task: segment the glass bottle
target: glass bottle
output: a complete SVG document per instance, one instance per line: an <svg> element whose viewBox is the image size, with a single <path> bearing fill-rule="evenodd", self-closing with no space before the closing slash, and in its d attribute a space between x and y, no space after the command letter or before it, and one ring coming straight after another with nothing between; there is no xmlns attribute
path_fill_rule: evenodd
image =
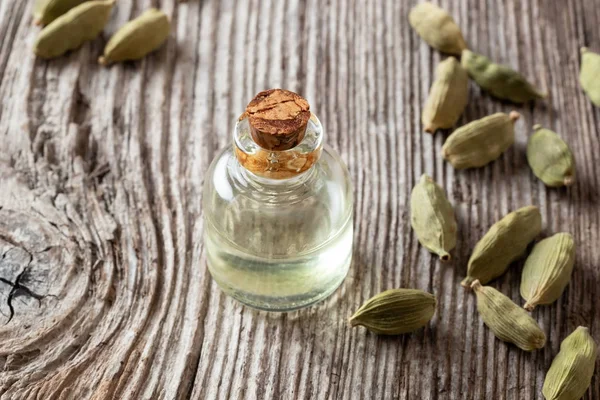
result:
<svg viewBox="0 0 600 400"><path fill-rule="evenodd" d="M353 225L352 186L346 166L334 150L323 145L323 129L317 117L311 113L307 101L295 93L279 89L272 89L258 94L251 102L236 124L232 146L223 150L214 159L206 175L203 194L204 236L208 267L213 278L223 291L245 304L258 309L273 311L287 311L304 307L324 299L339 286L347 274L352 257Z"/></svg>

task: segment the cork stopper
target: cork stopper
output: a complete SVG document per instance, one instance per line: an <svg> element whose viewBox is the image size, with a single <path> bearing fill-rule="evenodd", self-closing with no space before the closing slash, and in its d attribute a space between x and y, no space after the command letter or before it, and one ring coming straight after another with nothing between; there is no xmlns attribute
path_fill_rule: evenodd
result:
<svg viewBox="0 0 600 400"><path fill-rule="evenodd" d="M296 146L303 140L308 122L311 116L310 107L306 99L295 93L281 89L271 89L258 93L255 97L247 106L245 113L249 121L251 135L256 143L264 149L272 151L281 151L290 149Z"/></svg>

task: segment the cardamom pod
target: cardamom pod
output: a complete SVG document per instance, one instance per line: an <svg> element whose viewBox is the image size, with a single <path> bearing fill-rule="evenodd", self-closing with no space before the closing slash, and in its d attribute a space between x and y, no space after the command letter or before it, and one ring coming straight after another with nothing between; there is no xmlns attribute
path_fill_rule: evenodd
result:
<svg viewBox="0 0 600 400"><path fill-rule="evenodd" d="M391 289L374 296L365 302L348 321L352 327L360 325L377 334L393 335L406 333L421 328L429 322L435 312L436 300L432 294L416 289Z"/></svg>
<svg viewBox="0 0 600 400"><path fill-rule="evenodd" d="M86 0L36 0L33 7L34 23L37 25L46 25L48 24L74 7Z"/></svg>
<svg viewBox="0 0 600 400"><path fill-rule="evenodd" d="M449 252L456 246L456 240L457 224L452 206L448 200L442 188L434 182L432 178L425 174L420 179L419 183L413 188L411 195L411 223L420 243L430 251L438 255L442 261L447 261L451 259Z"/></svg>
<svg viewBox="0 0 600 400"><path fill-rule="evenodd" d="M34 49L35 54L43 58L52 58L60 56L70 50L73 50L79 47L85 42L93 39L97 37L103 29L107 22L113 5L115 0L96 0L83 3L73 8L66 13L57 18L43 29L40 33L35 44Z"/></svg>
<svg viewBox="0 0 600 400"><path fill-rule="evenodd" d="M590 385L594 371L597 354L597 349L596 344L589 333L588 328L579 326L575 331L562 341L559 352L552 362L551 366L546 375L543 387L542 392L546 400L578 400L582 398Z"/></svg>
<svg viewBox="0 0 600 400"><path fill-rule="evenodd" d="M584 91L590 100L598 107L600 107L600 81L598 78L600 75L600 54L589 51L585 46L581 50L582 57L581 58L580 83Z"/></svg>
<svg viewBox="0 0 600 400"><path fill-rule="evenodd" d="M471 286L475 293L477 298L477 309L483 321L494 334L498 338L506 342L512 343L523 350L530 351L544 347L546 340L546 336L534 319L523 309L516 305L511 299L495 289L488 286L484 286L476 279Z"/></svg>
<svg viewBox="0 0 600 400"><path fill-rule="evenodd" d="M520 74L507 66L496 64L490 61L487 57L480 55L468 50L462 51L461 61L462 65L471 77L479 86L497 98L511 101L515 103L521 103L540 98L544 98L548 95L539 91Z"/></svg>
<svg viewBox="0 0 600 400"><path fill-rule="evenodd" d="M443 146L441 153L443 158L451 163L454 168L459 169L481 167L496 159L514 143L514 123L521 115L513 110L510 114L497 113L469 123L457 129L448 137Z"/></svg>
<svg viewBox="0 0 600 400"><path fill-rule="evenodd" d="M476 245L470 258L468 264L467 276L461 283L465 288L469 288L475 280L479 280L481 284L485 284L503 274L508 268L511 262L523 255L528 245L542 230L541 215L537 206L526 206L508 214L499 221L495 223Z"/></svg>
<svg viewBox="0 0 600 400"><path fill-rule="evenodd" d="M521 295L526 301L524 308L531 311L539 304L550 304L558 299L571 279L571 275L575 260L575 244L572 235L568 233L558 233L537 243L525 263L523 271L520 289Z"/></svg>
<svg viewBox="0 0 600 400"><path fill-rule="evenodd" d="M115 62L129 60L136 60L157 49L168 38L170 29L170 23L167 15L163 12L154 8L151 8L135 19L130 21L120 28L111 38L105 47L103 56L98 59L99 63L105 65Z"/></svg>
<svg viewBox="0 0 600 400"><path fill-rule="evenodd" d="M434 48L442 52L452 54L459 55L467 46L460 29L451 16L445 11L439 7L429 2L424 2L418 4L412 8L409 14L409 23L422 39Z"/></svg>
<svg viewBox="0 0 600 400"><path fill-rule="evenodd" d="M422 118L422 122L424 126L424 130L429 133L433 133L439 128L445 129L450 128L455 125L466 106L468 99L468 75L455 57L449 57L438 65L436 69L436 78L430 90L429 95L423 109Z"/></svg>
<svg viewBox="0 0 600 400"><path fill-rule="evenodd" d="M527 159L530 166L536 176L548 186L555 187L573 184L575 177L575 165L573 156L571 151L567 144L554 132L550 130L542 128L538 123L533 127L534 133L530 138L527 147Z"/></svg>

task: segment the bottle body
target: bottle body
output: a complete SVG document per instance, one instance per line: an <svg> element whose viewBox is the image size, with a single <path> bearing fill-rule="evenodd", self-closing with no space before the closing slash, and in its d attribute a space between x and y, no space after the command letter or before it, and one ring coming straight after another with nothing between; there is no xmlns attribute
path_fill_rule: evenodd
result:
<svg viewBox="0 0 600 400"><path fill-rule="evenodd" d="M294 176L284 179L273 179L256 175L240 163L239 146L222 151L211 164L205 183L203 199L205 243L208 268L221 289L241 302L255 308L272 311L287 311L304 307L326 298L340 285L348 272L352 255L353 227L353 211L352 188L346 167L333 149L319 147L319 156L309 168ZM314 121L321 128L315 116Z"/></svg>

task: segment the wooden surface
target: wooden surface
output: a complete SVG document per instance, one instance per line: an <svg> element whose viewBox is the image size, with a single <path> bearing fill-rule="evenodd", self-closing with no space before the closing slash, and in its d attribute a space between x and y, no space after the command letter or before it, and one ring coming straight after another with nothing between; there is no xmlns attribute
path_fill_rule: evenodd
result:
<svg viewBox="0 0 600 400"><path fill-rule="evenodd" d="M36 60L31 50L39 28L32 25L32 0L1 0L0 5L0 299L0 399L541 399L542 381L562 339L578 325L587 325L600 343L600 177L600 109L593 107L578 86L580 45L600 52L600 10L597 0L549 1L436 0L458 20L472 49L517 68L551 94L547 101L519 107L495 101L471 84L471 100L459 124L499 111L519 110L516 145L497 161L478 170L454 171L438 153L447 133L422 134L419 115L440 57L410 30L406 17L414 0L257 1L205 0L119 1L102 37L54 61ZM315 307L288 314L265 314L244 307L221 293L206 271L202 240L201 189L206 169L217 150L230 144L234 121L257 91L279 86L304 94L326 128L327 142L337 149L348 164L355 187L355 254L348 278L331 298ZM540 307L533 314L549 337L547 347L530 355L495 339L477 316L474 296L459 287L471 249L489 226L507 212L531 203L541 206L545 235L562 230L572 232L579 248L572 282L556 305ZM437 312L428 328L400 337L380 337L347 326L346 319L368 296L392 287L415 287L433 292L440 299ZM409 193L415 181L426 171L445 187L457 212L460 235L453 262L443 266L419 245L409 226ZM172 33L166 46L143 61L105 68L95 62L109 36L123 23L154 4L172 16ZM535 122L560 132L576 153L578 182L570 189L548 189L532 175L525 158L525 144ZM522 261L492 284L521 304L518 288ZM597 373L584 399L600 399L600 377Z"/></svg>

